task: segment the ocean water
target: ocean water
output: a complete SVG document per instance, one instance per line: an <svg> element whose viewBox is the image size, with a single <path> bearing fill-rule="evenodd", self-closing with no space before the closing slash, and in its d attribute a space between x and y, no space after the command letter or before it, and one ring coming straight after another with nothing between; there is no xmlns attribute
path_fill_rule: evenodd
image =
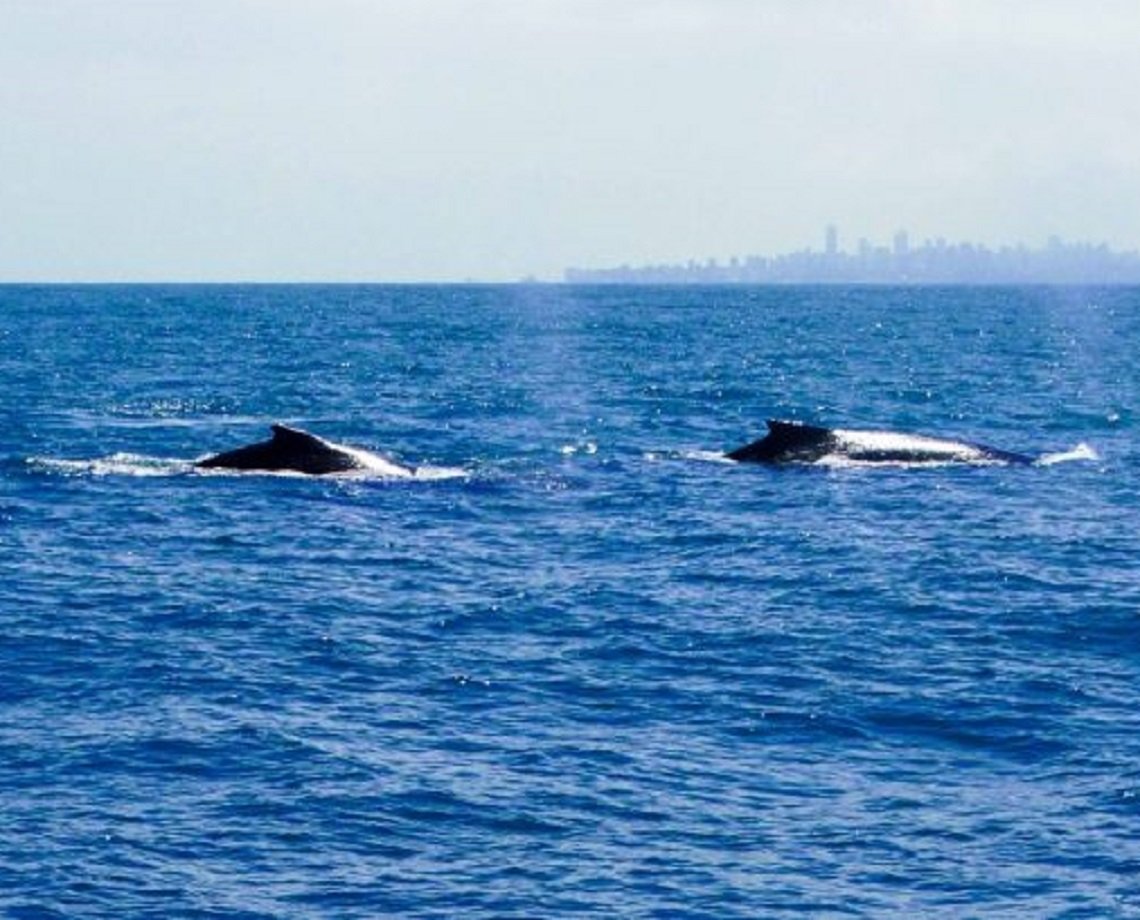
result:
<svg viewBox="0 0 1140 920"><path fill-rule="evenodd" d="M478 287L288 286L0 287L0 913L10 917L406 917L411 918L1140 917L1140 288L588 288L520 285ZM767 417L954 436L1068 461L1028 467L765 467L730 464L720 453L762 435ZM415 479L203 473L193 459L262 438L277 420L417 466Z"/></svg>

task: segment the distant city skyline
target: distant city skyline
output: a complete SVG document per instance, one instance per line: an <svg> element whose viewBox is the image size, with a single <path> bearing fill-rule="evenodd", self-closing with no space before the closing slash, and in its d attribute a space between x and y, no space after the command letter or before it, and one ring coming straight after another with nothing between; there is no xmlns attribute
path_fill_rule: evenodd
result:
<svg viewBox="0 0 1140 920"><path fill-rule="evenodd" d="M814 247L829 220L887 244L900 225L918 242L937 231L949 239L1042 240L1055 233L1126 249L1140 246L1140 54L1140 4L1115 0L862 0L856 4L828 0L432 0L192 0L0 0L0 281L513 281L523 276L558 279L566 266L683 261L692 256Z"/></svg>
<svg viewBox="0 0 1140 920"><path fill-rule="evenodd" d="M927 238L914 247L905 228L895 232L889 247L860 236L853 251L844 250L838 226L830 223L824 230L822 250L808 248L781 254L733 256L723 263L717 260L593 268L567 268L563 279L570 283L885 283L897 284L953 283L1140 283L1140 252L1113 250L1106 244L1072 243L1052 234L1040 248L1032 248L1023 243L992 248L979 242L949 242L945 237Z"/></svg>

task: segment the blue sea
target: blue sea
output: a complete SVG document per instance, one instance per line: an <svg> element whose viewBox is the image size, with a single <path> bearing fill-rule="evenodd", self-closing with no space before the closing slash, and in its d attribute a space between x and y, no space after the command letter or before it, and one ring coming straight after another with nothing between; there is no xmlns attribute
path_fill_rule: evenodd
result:
<svg viewBox="0 0 1140 920"><path fill-rule="evenodd" d="M1140 917L1140 288L598 287L520 286L8 286L0 288L0 913L11 918L375 918ZM1063 461L1030 466L759 466L726 462L722 452L762 436L768 418L949 436ZM241 474L195 470L193 460L266 437L279 421L416 466L416 477Z"/></svg>

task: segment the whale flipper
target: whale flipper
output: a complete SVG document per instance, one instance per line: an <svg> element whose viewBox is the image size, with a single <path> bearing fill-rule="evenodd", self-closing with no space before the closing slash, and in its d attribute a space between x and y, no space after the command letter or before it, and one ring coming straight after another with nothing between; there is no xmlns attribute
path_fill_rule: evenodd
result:
<svg viewBox="0 0 1140 920"><path fill-rule="evenodd" d="M812 463L831 460L859 463L904 463L1029 464L1035 462L1031 457L975 443L888 431L833 429L790 421L769 420L767 436L726 453L727 458L741 462L766 463Z"/></svg>
<svg viewBox="0 0 1140 920"><path fill-rule="evenodd" d="M196 463L196 467L269 472L291 471L317 475L363 470L394 476L412 476L413 471L374 455L354 448L338 445L305 431L279 424L272 424L272 439L241 447L208 457Z"/></svg>

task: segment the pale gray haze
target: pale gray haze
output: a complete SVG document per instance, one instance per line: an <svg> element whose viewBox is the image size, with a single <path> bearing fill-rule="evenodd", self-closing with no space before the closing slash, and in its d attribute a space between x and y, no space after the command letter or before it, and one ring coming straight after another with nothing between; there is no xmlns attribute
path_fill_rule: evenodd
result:
<svg viewBox="0 0 1140 920"><path fill-rule="evenodd" d="M1133 250L1140 243L1140 1L1085 0L307 0L0 0L0 280L511 280L526 275L557 279L565 266L680 261L822 246L823 227L835 222L849 245L857 235L887 242L895 231L987 243L1040 245L1051 234Z"/></svg>

